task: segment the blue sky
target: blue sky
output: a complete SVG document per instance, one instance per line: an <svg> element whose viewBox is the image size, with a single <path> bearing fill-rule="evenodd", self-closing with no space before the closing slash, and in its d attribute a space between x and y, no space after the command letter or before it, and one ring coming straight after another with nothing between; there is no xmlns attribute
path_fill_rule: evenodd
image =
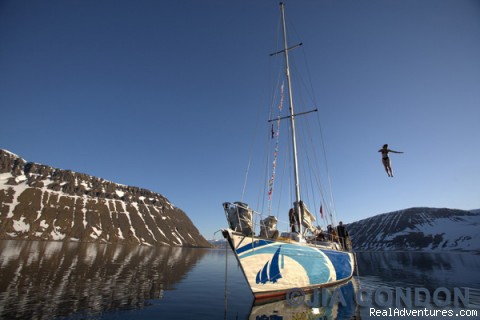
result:
<svg viewBox="0 0 480 320"><path fill-rule="evenodd" d="M278 1L185 0L181 1L64 1L2 0L0 4L0 146L31 161L101 177L118 183L142 187L162 194L188 214L205 237L212 238L213 232L225 226L222 202L240 200L252 137L257 121L257 109L268 102L269 54L275 50L275 37L279 14ZM338 216L346 223L382 213L417 206L480 209L480 143L480 2L463 0L315 1L286 1L288 19L303 42L322 123L333 195ZM387 178L377 150L385 143L405 154L391 156L395 177Z"/></svg>

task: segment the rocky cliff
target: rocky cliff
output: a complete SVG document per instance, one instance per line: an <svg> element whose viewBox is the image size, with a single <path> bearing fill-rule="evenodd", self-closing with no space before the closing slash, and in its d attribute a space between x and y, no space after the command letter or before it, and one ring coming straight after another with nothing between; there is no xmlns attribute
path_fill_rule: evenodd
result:
<svg viewBox="0 0 480 320"><path fill-rule="evenodd" d="M59 169L36 163L26 161L20 157L8 151L0 149L0 239L60 240L67 241L121 243L157 245L206 247L210 246L184 212L173 205L162 195L144 189L118 184L85 174Z"/></svg>
<svg viewBox="0 0 480 320"><path fill-rule="evenodd" d="M456 251L480 253L480 235L478 231L480 224L480 212L441 208L411 208L403 210L379 215L352 223L347 226L355 250L391 250L440 251Z"/></svg>

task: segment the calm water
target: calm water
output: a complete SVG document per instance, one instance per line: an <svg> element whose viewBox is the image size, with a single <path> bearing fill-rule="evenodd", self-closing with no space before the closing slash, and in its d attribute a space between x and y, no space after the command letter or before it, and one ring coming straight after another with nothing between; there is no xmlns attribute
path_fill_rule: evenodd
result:
<svg viewBox="0 0 480 320"><path fill-rule="evenodd" d="M453 293L456 287L464 294L468 292L468 307L461 304L456 308L452 302L441 300L446 306L425 302L425 295L421 296L421 302L425 303L427 307L412 307L408 309L451 310L456 313L466 310L475 311L480 315L480 256L461 254L396 253L361 252L357 253L359 272L355 279L345 285L304 297L306 300L284 300L260 305L256 304L232 253L220 249L159 248L117 245L51 242L9 241L0 241L0 319L260 319L375 319L370 314L372 303L367 302L370 294L376 309L385 311L397 307L394 303L388 304L389 293L399 289L413 291L418 288L432 294L440 287ZM362 305L356 304L355 299L361 291L365 300ZM373 295L377 291L382 291L377 301ZM415 319L444 319L430 316ZM312 301L313 308L307 306L306 301ZM409 317L391 317L405 320ZM480 319L478 315L468 319ZM293 306L294 301L301 305Z"/></svg>

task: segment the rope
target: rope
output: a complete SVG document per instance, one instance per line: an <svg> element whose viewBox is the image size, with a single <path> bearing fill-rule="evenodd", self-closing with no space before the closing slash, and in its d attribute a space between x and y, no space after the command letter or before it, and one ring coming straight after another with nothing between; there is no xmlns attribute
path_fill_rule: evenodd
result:
<svg viewBox="0 0 480 320"><path fill-rule="evenodd" d="M268 202L268 214L271 215L272 196L275 179L275 175L277 163L277 158L279 147L280 125L281 121L280 119L283 106L284 96L284 82L282 82L280 96L280 101L278 107L278 117L276 122L277 124L277 129L274 133L274 126L272 123L272 139L276 137L272 166L272 172L271 177L269 181Z"/></svg>
<svg viewBox="0 0 480 320"><path fill-rule="evenodd" d="M227 288L228 270L228 241L225 246L225 258L226 256L225 263L225 280L224 297L224 319L227 319Z"/></svg>

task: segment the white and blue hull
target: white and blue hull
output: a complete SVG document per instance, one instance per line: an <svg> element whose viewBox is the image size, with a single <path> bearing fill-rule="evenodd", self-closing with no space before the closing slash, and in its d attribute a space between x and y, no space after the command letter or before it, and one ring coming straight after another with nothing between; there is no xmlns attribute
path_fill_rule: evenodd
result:
<svg viewBox="0 0 480 320"><path fill-rule="evenodd" d="M278 296L284 294L293 288L301 288L306 291L318 287L334 285L348 280L352 277L355 263L353 253L344 251L330 249L305 243L265 239L243 235L228 229L223 232L235 254L250 287L256 298L266 298Z"/></svg>

